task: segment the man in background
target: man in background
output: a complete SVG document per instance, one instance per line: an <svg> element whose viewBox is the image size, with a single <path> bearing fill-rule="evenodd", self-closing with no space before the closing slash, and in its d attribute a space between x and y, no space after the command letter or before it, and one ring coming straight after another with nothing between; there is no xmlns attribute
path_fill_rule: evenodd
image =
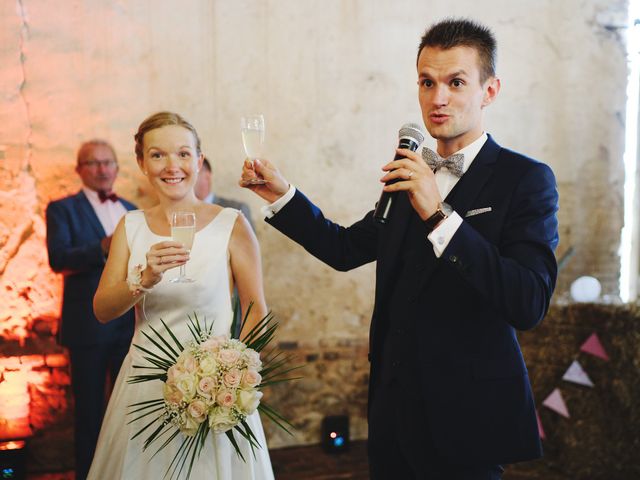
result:
<svg viewBox="0 0 640 480"><path fill-rule="evenodd" d="M46 211L48 253L50 266L55 272L64 274L64 287L59 342L69 349L74 400L76 480L84 480L90 467L100 429L108 395L105 385L113 385L132 338L134 323L133 310L108 324L101 324L94 315L92 302L108 254L113 231L124 214L137 207L114 194L112 188L119 170L115 152L110 144L102 140L92 140L81 145L78 151L76 170L84 185L78 193L50 203Z"/></svg>
<svg viewBox="0 0 640 480"><path fill-rule="evenodd" d="M252 221L249 206L243 202L221 197L214 194L212 190L212 171L210 163L206 157L205 157L202 168L199 173L195 187L195 193L197 198L208 203L216 204L225 207L233 208L241 211L246 218L255 232L255 227Z"/></svg>

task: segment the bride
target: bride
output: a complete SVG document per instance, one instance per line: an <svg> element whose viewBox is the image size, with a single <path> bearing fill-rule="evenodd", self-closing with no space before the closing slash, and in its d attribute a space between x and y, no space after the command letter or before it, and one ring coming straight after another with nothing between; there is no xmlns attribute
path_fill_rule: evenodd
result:
<svg viewBox="0 0 640 480"><path fill-rule="evenodd" d="M250 302L254 302L245 328L249 329L267 313L263 290L261 264L258 244L246 218L236 210L204 203L195 197L194 186L203 161L199 137L194 127L178 114L160 111L142 122L135 137L135 151L139 166L159 197L159 204L149 209L132 211L124 217L115 231L108 258L94 300L95 313L100 322L109 322L135 305L136 327L132 343L153 349L151 343L140 332L152 326L163 333L162 319L179 339L188 339L187 314L214 321L214 335L229 333L233 316L230 294L236 285L243 315ZM158 447L154 444L143 452L144 434L131 439L147 423L146 418L128 424L133 416L127 416L128 406L138 402L162 397L162 383L157 381L129 384L126 379L137 373L132 366L144 364L139 350L132 346L122 366L107 408L88 479L152 479L163 478L182 441L180 434L157 455L153 456ZM191 473L191 479L252 480L274 479L260 418L257 412L246 419L261 447L253 454L247 441L239 435L235 436L245 460L240 459L226 435L211 433ZM171 238L170 225L172 214L178 211L195 212L196 232L191 251ZM194 283L172 283L182 265Z"/></svg>

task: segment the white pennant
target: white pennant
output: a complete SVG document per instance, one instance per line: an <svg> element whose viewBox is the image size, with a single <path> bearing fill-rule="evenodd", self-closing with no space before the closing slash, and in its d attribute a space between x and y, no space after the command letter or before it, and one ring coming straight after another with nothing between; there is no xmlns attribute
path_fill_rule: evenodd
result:
<svg viewBox="0 0 640 480"><path fill-rule="evenodd" d="M590 387L594 387L594 385L590 379L577 360L575 359L562 378L566 381Z"/></svg>

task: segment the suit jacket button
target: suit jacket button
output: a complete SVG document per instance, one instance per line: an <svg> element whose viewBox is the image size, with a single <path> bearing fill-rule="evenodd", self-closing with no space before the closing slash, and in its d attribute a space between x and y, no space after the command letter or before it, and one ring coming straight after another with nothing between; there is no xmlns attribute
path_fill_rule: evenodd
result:
<svg viewBox="0 0 640 480"><path fill-rule="evenodd" d="M455 255L451 255L450 254L449 259L452 263L456 263L458 261L458 257Z"/></svg>

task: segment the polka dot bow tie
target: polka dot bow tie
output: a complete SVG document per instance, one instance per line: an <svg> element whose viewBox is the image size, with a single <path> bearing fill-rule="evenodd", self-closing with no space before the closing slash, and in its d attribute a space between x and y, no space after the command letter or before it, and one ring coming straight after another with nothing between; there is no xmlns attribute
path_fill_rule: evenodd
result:
<svg viewBox="0 0 640 480"><path fill-rule="evenodd" d="M434 151L426 147L423 147L422 154L424 160L433 171L435 173L441 168L447 168L450 173L458 177L463 176L464 156L465 155L460 153L452 155L446 159L441 157Z"/></svg>

